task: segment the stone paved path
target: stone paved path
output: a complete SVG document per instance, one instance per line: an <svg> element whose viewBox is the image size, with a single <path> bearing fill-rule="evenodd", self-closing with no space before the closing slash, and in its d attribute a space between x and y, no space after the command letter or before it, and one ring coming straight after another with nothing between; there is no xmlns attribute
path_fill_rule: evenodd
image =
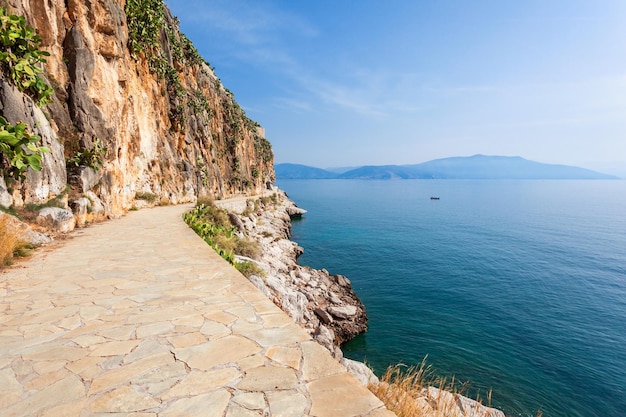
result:
<svg viewBox="0 0 626 417"><path fill-rule="evenodd" d="M74 233L73 237L54 248L39 249L28 261L0 274L0 416L66 417L79 416L114 417L309 416L394 416L302 330L190 230L180 219L186 206L171 206L133 212L121 219L95 225Z"/></svg>

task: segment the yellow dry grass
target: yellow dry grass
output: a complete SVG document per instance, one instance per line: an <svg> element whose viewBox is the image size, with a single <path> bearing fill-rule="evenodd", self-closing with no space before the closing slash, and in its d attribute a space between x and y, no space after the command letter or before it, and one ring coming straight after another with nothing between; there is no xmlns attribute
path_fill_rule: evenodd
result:
<svg viewBox="0 0 626 417"><path fill-rule="evenodd" d="M409 367L398 365L389 367L378 383L370 383L368 388L384 403L387 408L395 413L399 417L473 417L488 412L488 408L482 406L479 399L476 403L466 400L462 395L467 386L457 384L454 379L446 382L446 379L436 378L431 367L426 365L426 359L418 366ZM490 392L488 397L490 401Z"/></svg>
<svg viewBox="0 0 626 417"><path fill-rule="evenodd" d="M10 218L6 215L0 215L0 268L4 267L11 264L15 255L22 255L26 245L19 237L15 228L10 227Z"/></svg>

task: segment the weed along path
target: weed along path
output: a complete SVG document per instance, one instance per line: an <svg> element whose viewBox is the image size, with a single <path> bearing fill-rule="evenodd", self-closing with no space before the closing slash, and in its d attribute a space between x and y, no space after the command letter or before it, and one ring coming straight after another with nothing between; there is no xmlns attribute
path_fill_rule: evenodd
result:
<svg viewBox="0 0 626 417"><path fill-rule="evenodd" d="M395 415L384 409L381 402L355 379L306 333L189 229L181 219L182 213L191 206L168 206L132 212L120 219L94 225L76 232L67 240L37 251L31 258L0 274L0 413L1 417L24 416L54 417L115 416L153 417L266 416L354 416L385 417Z"/></svg>

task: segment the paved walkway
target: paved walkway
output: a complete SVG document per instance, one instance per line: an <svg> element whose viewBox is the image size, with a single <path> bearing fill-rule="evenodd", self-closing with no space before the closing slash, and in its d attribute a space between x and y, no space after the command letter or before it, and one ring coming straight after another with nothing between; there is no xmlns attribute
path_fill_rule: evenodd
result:
<svg viewBox="0 0 626 417"><path fill-rule="evenodd" d="M147 417L348 416L388 417L393 415L322 348L233 268L224 261L182 222L181 215L188 206L170 206L133 212L121 219L91 226L73 233L71 238L51 248L40 249L30 259L0 274L0 416L77 417Z"/></svg>

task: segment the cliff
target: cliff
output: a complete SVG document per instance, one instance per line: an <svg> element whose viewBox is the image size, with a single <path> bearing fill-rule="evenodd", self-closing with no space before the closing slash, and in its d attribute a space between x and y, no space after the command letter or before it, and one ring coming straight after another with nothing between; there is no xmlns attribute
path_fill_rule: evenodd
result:
<svg viewBox="0 0 626 417"><path fill-rule="evenodd" d="M17 89L5 72L0 81L0 102L2 115L11 123L23 121L51 152L43 154L42 171L27 170L25 180L0 180L0 203L6 207L44 203L56 197L67 205L82 198L88 212L108 216L116 216L135 206L148 202L177 203L193 201L199 196L225 197L259 191L274 181L272 149L260 126L248 118L192 44L178 29L178 22L160 0L103 0L54 2L41 0L0 0L0 5L11 14L23 16L41 39L39 49L48 52L41 77L54 90L49 102L39 109L32 98Z"/></svg>

